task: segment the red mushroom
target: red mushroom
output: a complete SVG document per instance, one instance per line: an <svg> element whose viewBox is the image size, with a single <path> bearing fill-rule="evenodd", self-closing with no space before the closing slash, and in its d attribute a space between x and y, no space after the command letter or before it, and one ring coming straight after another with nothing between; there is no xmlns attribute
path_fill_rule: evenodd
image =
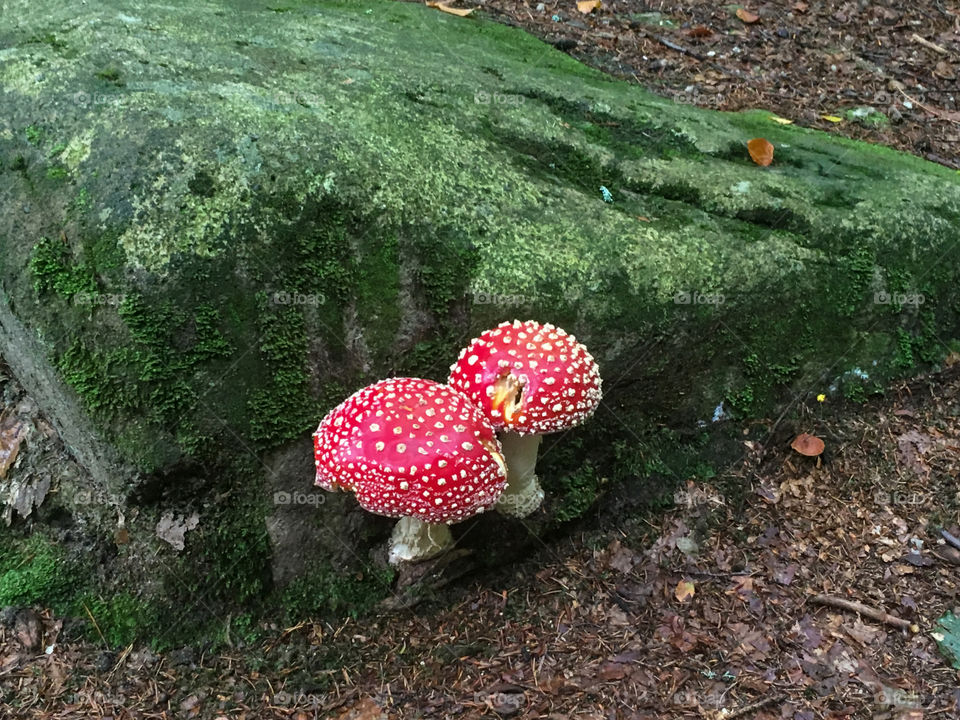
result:
<svg viewBox="0 0 960 720"><path fill-rule="evenodd" d="M543 434L569 429L581 423L594 412L602 396L599 369L591 354L573 336L550 324L514 321L501 323L497 328L483 333L461 352L458 360L451 368L449 384L467 395L482 411L498 431L508 470L508 484L496 508L501 512L515 517L525 517L538 508L544 496L535 472L538 450Z"/></svg>
<svg viewBox="0 0 960 720"><path fill-rule="evenodd" d="M400 518L391 538L390 562L426 559L454 545L448 526L493 507L505 486L506 472L499 442L492 427L466 396L443 384L414 378L391 378L359 390L333 409L321 422L314 436L316 484L327 490L353 490L362 508L377 514Z"/></svg>

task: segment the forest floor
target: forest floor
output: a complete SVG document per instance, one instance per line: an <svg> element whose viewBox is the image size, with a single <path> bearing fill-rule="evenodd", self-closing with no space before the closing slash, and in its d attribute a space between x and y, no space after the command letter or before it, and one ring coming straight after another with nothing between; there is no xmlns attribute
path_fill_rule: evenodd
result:
<svg viewBox="0 0 960 720"><path fill-rule="evenodd" d="M777 720L960 718L960 673L939 643L951 640L937 620L960 611L960 551L944 539L941 529L960 537L960 362L954 353L943 372L894 385L864 404L828 401L795 407L791 416L730 426L745 438L742 458L707 482L691 482L675 491L669 507L617 524L595 514L515 567L468 576L415 607L331 623L307 620L291 628L261 627L254 642L238 640L211 653L189 648L161 654L136 644L122 649L60 636L61 619L41 608L0 615L0 719L155 718L304 719L513 718L668 720L685 718ZM960 169L960 12L955 3L926 0L908 5L802 1L749 5L743 18L734 7L696 0L683 5L612 0L585 14L575 2L480 1L455 3L527 29L590 64L683 101L723 110L762 106L800 124L896 147ZM807 458L790 447L800 432L825 441L822 455Z"/></svg>
<svg viewBox="0 0 960 720"><path fill-rule="evenodd" d="M864 404L829 400L798 405L790 417L728 424L721 431L743 436L743 457L708 480L678 487L667 506L612 522L596 515L514 566L463 578L411 608L376 613L335 623L307 619L292 627L261 626L252 641L236 639L212 652L187 647L161 654L140 645L114 649L60 635L63 620L42 609L23 609L0 620L0 717L43 719L207 718L245 720L336 718L340 720L501 717L608 720L669 720L685 718L779 720L861 719L913 720L960 717L960 629L944 618L960 614L960 457L960 354L952 353L944 372L896 384ZM791 446L801 432L822 439L826 447L818 457L803 456Z"/></svg>
<svg viewBox="0 0 960 720"><path fill-rule="evenodd" d="M703 0L676 1L608 0L578 3L573 0L458 0L448 3L524 29L587 64L681 102L724 111L763 108L797 124L901 149L954 169L960 169L960 5L951 0L920 0L911 3L804 0L751 0L742 5Z"/></svg>
<svg viewBox="0 0 960 720"><path fill-rule="evenodd" d="M243 720L336 718L340 720L501 717L608 720L669 720L685 718L779 720L862 719L911 720L960 717L960 671L950 666L957 659L937 644L952 642L960 653L960 638L938 622L960 611L960 552L940 531L960 536L960 355L952 353L944 372L899 383L865 404L827 401L797 406L791 417L730 424L723 431L766 440L743 440L743 457L707 482L689 482L675 491L667 509L637 514L615 524L595 516L512 567L463 578L416 606L332 623L307 619L293 627L262 626L254 641L235 641L212 652L186 648L160 654L142 646L112 649L58 635L62 622L48 611L25 609L0 621L0 680L3 718L209 718ZM801 431L822 439L826 447L818 457L804 456L790 446Z"/></svg>

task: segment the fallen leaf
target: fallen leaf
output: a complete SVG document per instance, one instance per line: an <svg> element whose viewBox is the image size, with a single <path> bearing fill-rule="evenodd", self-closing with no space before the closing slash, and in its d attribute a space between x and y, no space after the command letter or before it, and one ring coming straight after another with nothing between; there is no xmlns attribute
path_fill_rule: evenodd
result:
<svg viewBox="0 0 960 720"><path fill-rule="evenodd" d="M837 116L831 115L821 115L820 117L823 119L833 123L838 123L842 122L842 118Z"/></svg>
<svg viewBox="0 0 960 720"><path fill-rule="evenodd" d="M815 457L821 455L825 448L825 444L820 438L806 433L800 433L791 444L791 448L800 454L809 457Z"/></svg>
<svg viewBox="0 0 960 720"><path fill-rule="evenodd" d="M18 422L11 416L0 416L0 479L4 478L7 472L16 460L20 446L25 435L25 430L22 424Z"/></svg>
<svg viewBox="0 0 960 720"><path fill-rule="evenodd" d="M745 23L750 24L756 23L760 19L759 16L749 11L744 8L738 8L736 12L737 17Z"/></svg>
<svg viewBox="0 0 960 720"><path fill-rule="evenodd" d="M806 2L798 1L793 5L792 9L800 13L805 13L809 6Z"/></svg>
<svg viewBox="0 0 960 720"><path fill-rule="evenodd" d="M455 15L463 18L473 12L473 9L467 9L451 8L448 4L434 1L429 1L425 3L429 7L437 9L443 12Z"/></svg>
<svg viewBox="0 0 960 720"><path fill-rule="evenodd" d="M750 140L747 144L749 155L756 164L765 167L770 165L772 161L774 152L774 147L770 142L763 138L755 138Z"/></svg>
<svg viewBox="0 0 960 720"><path fill-rule="evenodd" d="M197 513L193 513L190 517L175 519L173 512L168 511L161 518L156 527L156 536L172 545L177 551L181 551L185 548L184 540L186 532L195 529L199 523L199 517Z"/></svg>
<svg viewBox="0 0 960 720"><path fill-rule="evenodd" d="M693 597L695 593L695 587L693 583L688 581L680 581L677 586L675 591L675 595L678 601L685 602Z"/></svg>
<svg viewBox="0 0 960 720"><path fill-rule="evenodd" d="M601 6L601 0L578 0L577 5L578 9L581 13L586 14Z"/></svg>
<svg viewBox="0 0 960 720"><path fill-rule="evenodd" d="M698 25L688 30L688 36L696 38L708 37L714 33L710 28L702 25Z"/></svg>
<svg viewBox="0 0 960 720"><path fill-rule="evenodd" d="M780 117L774 115L770 115L769 119L774 122L781 125L786 125L793 124L792 120Z"/></svg>

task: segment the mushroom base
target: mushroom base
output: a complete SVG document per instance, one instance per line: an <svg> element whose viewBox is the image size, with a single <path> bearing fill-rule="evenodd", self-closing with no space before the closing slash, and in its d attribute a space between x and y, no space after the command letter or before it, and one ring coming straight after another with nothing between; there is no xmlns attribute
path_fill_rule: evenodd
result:
<svg viewBox="0 0 960 720"><path fill-rule="evenodd" d="M391 536L389 554L389 564L395 565L401 562L412 562L429 559L454 546L454 542L448 525L427 523L412 517L403 517L396 524Z"/></svg>
<svg viewBox="0 0 960 720"><path fill-rule="evenodd" d="M511 431L503 431L498 434L507 468L507 485L497 503L496 510L506 516L518 518L527 517L539 508L544 498L544 493L540 485L535 471L539 448L542 439L542 435L520 435Z"/></svg>

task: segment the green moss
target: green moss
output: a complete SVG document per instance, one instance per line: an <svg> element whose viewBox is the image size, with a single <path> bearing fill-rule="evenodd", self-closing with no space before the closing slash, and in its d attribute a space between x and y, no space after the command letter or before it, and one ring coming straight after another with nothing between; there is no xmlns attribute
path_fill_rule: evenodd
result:
<svg viewBox="0 0 960 720"><path fill-rule="evenodd" d="M553 479L549 484L551 493L555 493L557 500L552 516L556 522L561 523L581 517L591 507L598 497L603 479L599 478L591 462L587 461L579 465L576 470Z"/></svg>
<svg viewBox="0 0 960 720"><path fill-rule="evenodd" d="M307 337L302 308L273 304L265 292L256 295L259 307L260 335L259 350L270 374L268 382L253 392L249 404L249 436L259 447L267 447L283 439L291 439L300 435L309 427L315 415L310 393L306 367Z"/></svg>
<svg viewBox="0 0 960 720"><path fill-rule="evenodd" d="M73 612L84 619L92 617L96 624L90 623L86 626L86 635L90 641L96 642L101 634L111 648L123 647L131 643L148 637L157 627L156 608L126 592L120 592L108 597L90 595L82 596L77 604L78 608Z"/></svg>
<svg viewBox="0 0 960 720"><path fill-rule="evenodd" d="M24 131L27 141L32 145L38 148L43 141L45 134L43 129L35 125L29 125Z"/></svg>
<svg viewBox="0 0 960 720"><path fill-rule="evenodd" d="M16 540L12 537L0 538L0 607L11 605L17 606L62 604L74 592L78 577L77 570L68 563L60 549L40 534L33 534L22 540Z"/></svg>
<svg viewBox="0 0 960 720"><path fill-rule="evenodd" d="M29 263L29 270L33 279L33 286L37 293L42 295L52 291L67 298L81 292L96 293L98 288L92 269L83 262L76 262L71 256L69 248L65 243L48 238L43 238L34 248Z"/></svg>
<svg viewBox="0 0 960 720"><path fill-rule="evenodd" d="M392 570L383 570L367 566L353 572L346 572L321 563L314 570L290 584L282 593L281 603L290 621L297 621L310 617L332 613L349 615L356 618L370 611L383 599L389 595L394 574Z"/></svg>
<svg viewBox="0 0 960 720"><path fill-rule="evenodd" d="M113 85L120 86L124 85L120 70L114 67L107 67L97 72L96 77L104 81Z"/></svg>

